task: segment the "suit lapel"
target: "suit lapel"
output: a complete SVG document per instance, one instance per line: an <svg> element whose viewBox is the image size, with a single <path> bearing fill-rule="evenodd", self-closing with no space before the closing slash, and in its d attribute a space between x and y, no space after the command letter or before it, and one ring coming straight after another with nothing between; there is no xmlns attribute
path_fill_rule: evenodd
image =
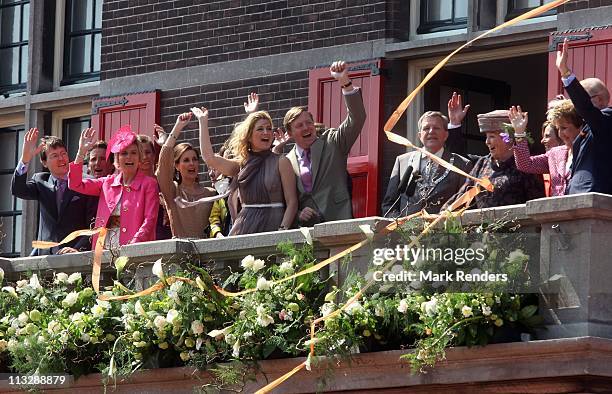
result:
<svg viewBox="0 0 612 394"><path fill-rule="evenodd" d="M301 194L302 193L304 192L304 188L302 183L298 161L297 156L297 151L294 145L294 148L287 154L287 158L288 158L292 166L297 178L297 184L298 190Z"/></svg>
<svg viewBox="0 0 612 394"><path fill-rule="evenodd" d="M321 139L317 139L310 147L311 159L312 184L314 190L314 185L315 185L318 172L320 166L320 162L322 158L323 142Z"/></svg>

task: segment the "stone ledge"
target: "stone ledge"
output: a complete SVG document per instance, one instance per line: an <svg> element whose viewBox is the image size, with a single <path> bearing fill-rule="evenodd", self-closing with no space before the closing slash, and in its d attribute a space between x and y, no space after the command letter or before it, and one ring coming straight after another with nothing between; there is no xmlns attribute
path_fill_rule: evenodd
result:
<svg viewBox="0 0 612 394"><path fill-rule="evenodd" d="M472 348L462 347L448 349L446 360L424 374L411 374L408 363L398 359L405 351L392 351L356 354L350 360L337 363L333 360L320 359L320 364L310 372L302 370L276 389L274 393L309 393L317 391L317 380L325 375L327 366L333 365L332 376L323 388L325 392L354 391L375 393L380 391L399 393L407 392L428 393L494 393L592 392L612 386L612 370L608 367L612 361L612 340L593 337L498 344ZM208 372L199 372L184 367L140 371L124 381L118 381L114 392L112 385L108 388L115 393L192 393L195 387L211 382ZM304 361L303 358L268 360L258 363L261 369L256 376L257 382L248 382L243 392L254 392ZM69 387L47 391L57 393L78 392L84 394L102 392L101 374L92 374L79 379ZM16 391L4 381L0 383L0 390L4 392Z"/></svg>
<svg viewBox="0 0 612 394"><path fill-rule="evenodd" d="M566 196L551 197L528 201L526 205L526 212L527 216L540 223L565 221L585 219L593 219L612 220L612 196L599 193L586 193Z"/></svg>

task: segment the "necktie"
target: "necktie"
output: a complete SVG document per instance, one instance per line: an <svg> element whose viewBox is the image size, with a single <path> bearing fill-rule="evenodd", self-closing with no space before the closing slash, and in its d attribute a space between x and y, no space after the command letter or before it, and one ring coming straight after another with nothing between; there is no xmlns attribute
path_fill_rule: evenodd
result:
<svg viewBox="0 0 612 394"><path fill-rule="evenodd" d="M67 182L66 180L58 179L56 182L56 201L57 211L59 215L61 205L62 203L63 196L67 186Z"/></svg>
<svg viewBox="0 0 612 394"><path fill-rule="evenodd" d="M310 151L309 149L304 151L301 162L300 167L300 175L305 192L310 193L312 190L312 174L310 169L311 165Z"/></svg>

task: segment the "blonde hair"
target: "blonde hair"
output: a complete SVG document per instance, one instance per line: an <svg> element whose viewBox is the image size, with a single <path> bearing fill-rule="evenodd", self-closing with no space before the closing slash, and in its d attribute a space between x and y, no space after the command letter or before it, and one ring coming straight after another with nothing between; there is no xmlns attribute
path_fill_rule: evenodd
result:
<svg viewBox="0 0 612 394"><path fill-rule="evenodd" d="M228 149L234 157L240 160L241 165L245 163L250 149L250 143L249 141L253 133L254 128L257 121L264 119L269 121L271 126L273 124L272 119L266 111L258 111L248 115L246 119L237 125L233 131L228 144Z"/></svg>
<svg viewBox="0 0 612 394"><path fill-rule="evenodd" d="M552 123L560 119L563 119L571 123L576 127L580 127L585 123L582 119L578 114L571 100L560 100L551 108L547 112L547 120Z"/></svg>

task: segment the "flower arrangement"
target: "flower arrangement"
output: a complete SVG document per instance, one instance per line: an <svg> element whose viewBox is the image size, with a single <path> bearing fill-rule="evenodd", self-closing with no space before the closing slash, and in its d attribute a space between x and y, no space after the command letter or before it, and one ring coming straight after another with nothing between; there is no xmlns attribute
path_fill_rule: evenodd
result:
<svg viewBox="0 0 612 394"><path fill-rule="evenodd" d="M513 326L525 331L541 323L537 311L537 299L529 295L513 295L493 289L469 292L441 292L433 288L405 288L391 293L375 287L334 317L317 326L313 343L310 334L310 323L316 318L329 315L361 290L369 277L353 272L340 287L332 285L333 275L318 271L295 277L295 273L311 267L316 263L312 246L306 244L299 248L286 243L279 245L280 254L265 260L248 255L241 260L241 270L230 275L222 286L254 290L235 297L225 297L217 291L207 271L186 261L172 277L171 269L160 260L153 264L152 272L164 285L160 290L124 301L102 301L84 282L81 273L57 273L43 279L38 273L11 284L3 284L4 274L0 274L0 355L0 369L27 374L61 372L79 375L100 371L108 378L131 374L138 369L190 365L219 372L221 386L247 374L237 372L240 368L212 367L219 362L254 362L268 358L306 355L312 342L318 355L341 358L354 352L384 349L415 349L404 356L415 370L421 370L444 358L445 348L461 345L483 345L494 339L501 329ZM445 232L459 235L457 242L468 242L467 233L475 233L511 276L521 274L530 258L520 250L504 251L491 235L497 229L493 226L465 229L452 221L447 221ZM105 289L105 296L122 296L134 293L116 280L113 285ZM408 238L421 228L414 223L401 229L400 235ZM114 261L119 280L127 263L124 257Z"/></svg>

